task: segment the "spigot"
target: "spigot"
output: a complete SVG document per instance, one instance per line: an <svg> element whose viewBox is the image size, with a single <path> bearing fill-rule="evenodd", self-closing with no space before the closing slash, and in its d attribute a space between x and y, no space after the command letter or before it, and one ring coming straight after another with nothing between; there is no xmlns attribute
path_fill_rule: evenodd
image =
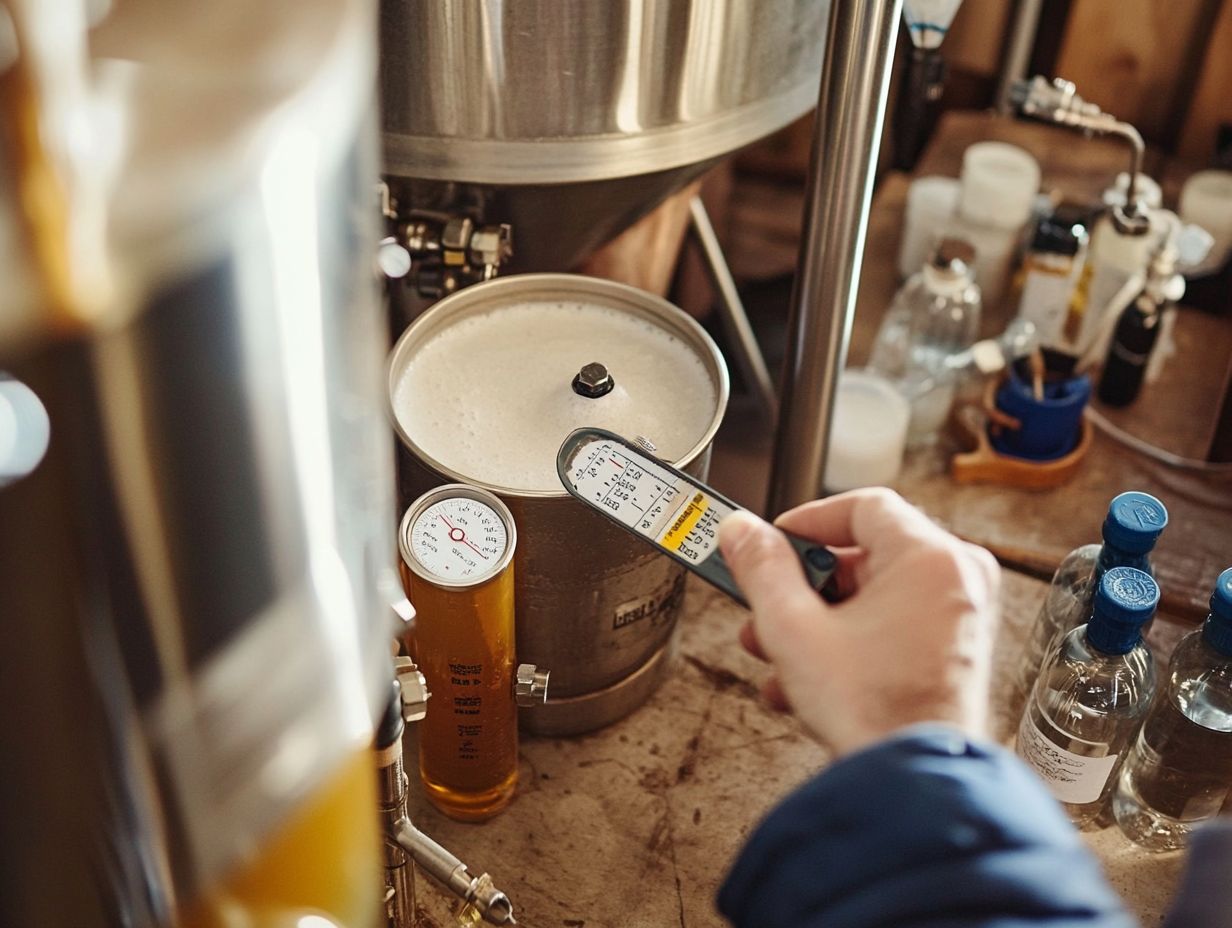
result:
<svg viewBox="0 0 1232 928"><path fill-rule="evenodd" d="M550 671L540 670L534 664L524 663L517 666L515 676L515 699L518 707L530 707L546 704Z"/></svg>
<svg viewBox="0 0 1232 928"><path fill-rule="evenodd" d="M1113 135L1125 141L1131 147L1131 161L1125 205L1113 207L1111 214L1114 226L1120 234L1131 236L1147 235L1150 230L1150 221L1137 204L1137 178L1142 168L1145 146L1141 135L1134 126L1120 120L1079 96L1073 83L1059 78L1050 81L1038 75L1028 81L1017 81L1011 89L1010 100L1020 113L1043 121L1100 135Z"/></svg>
<svg viewBox="0 0 1232 928"><path fill-rule="evenodd" d="M495 887L491 878L486 872L473 878L464 863L413 825L409 818L405 817L395 824L393 832L399 846L426 872L440 882L463 902L464 907L474 907L484 920L494 925L516 925L512 905L507 895Z"/></svg>

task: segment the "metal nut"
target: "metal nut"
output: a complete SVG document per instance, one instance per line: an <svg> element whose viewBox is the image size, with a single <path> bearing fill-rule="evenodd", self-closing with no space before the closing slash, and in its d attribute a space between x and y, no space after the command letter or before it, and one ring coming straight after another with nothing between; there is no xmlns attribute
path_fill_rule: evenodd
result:
<svg viewBox="0 0 1232 928"><path fill-rule="evenodd" d="M608 370L602 363L592 362L583 366L572 381L572 388L578 395L590 398L596 398L604 396L614 388L615 383Z"/></svg>
<svg viewBox="0 0 1232 928"><path fill-rule="evenodd" d="M538 669L534 664L525 663L517 666L515 677L515 698L518 706L526 707L541 705L546 702L550 671Z"/></svg>
<svg viewBox="0 0 1232 928"><path fill-rule="evenodd" d="M409 657L399 656L394 659L395 674L401 686L402 708L403 718L406 723L418 722L426 716L427 704L431 696L425 677Z"/></svg>

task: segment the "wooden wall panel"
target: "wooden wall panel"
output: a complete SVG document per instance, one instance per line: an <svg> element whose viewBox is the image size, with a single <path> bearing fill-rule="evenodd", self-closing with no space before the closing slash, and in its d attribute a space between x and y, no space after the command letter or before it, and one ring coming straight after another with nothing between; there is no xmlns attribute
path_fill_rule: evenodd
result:
<svg viewBox="0 0 1232 928"><path fill-rule="evenodd" d="M1168 145L1173 141L1166 137L1174 120L1173 108L1178 81L1184 73L1184 65L1202 50L1195 32L1201 20L1203 0L1075 0L1058 61L1057 75L1076 83L1081 94L1106 110L1135 124L1147 139Z"/></svg>
<svg viewBox="0 0 1232 928"><path fill-rule="evenodd" d="M1002 49L1014 4L1011 0L964 0L957 13L942 47L943 54L950 68L994 77L1000 74Z"/></svg>
<svg viewBox="0 0 1232 928"><path fill-rule="evenodd" d="M1200 164L1207 163L1214 149L1217 129L1220 123L1232 122L1232 0L1223 0L1221 11L1208 46L1208 50L1188 115L1178 139L1177 152L1184 159Z"/></svg>

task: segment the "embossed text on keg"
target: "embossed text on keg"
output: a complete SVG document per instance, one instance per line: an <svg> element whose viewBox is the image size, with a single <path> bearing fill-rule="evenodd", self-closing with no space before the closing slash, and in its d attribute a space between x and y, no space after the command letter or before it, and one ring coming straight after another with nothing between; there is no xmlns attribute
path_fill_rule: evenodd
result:
<svg viewBox="0 0 1232 928"><path fill-rule="evenodd" d="M681 572L661 586L648 596L629 601L618 606L614 614L612 628L619 629L632 625L646 619L650 619L652 625L658 625L670 618L683 596L685 585L685 574Z"/></svg>

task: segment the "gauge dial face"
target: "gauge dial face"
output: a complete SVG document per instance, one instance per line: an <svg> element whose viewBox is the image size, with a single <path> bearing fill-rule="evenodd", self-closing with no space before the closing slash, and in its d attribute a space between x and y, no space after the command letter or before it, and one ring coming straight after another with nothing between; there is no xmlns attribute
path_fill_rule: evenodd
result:
<svg viewBox="0 0 1232 928"><path fill-rule="evenodd" d="M650 457L639 455L619 443L604 439L594 439L580 446L570 460L567 475L575 490L586 499L608 511L609 515L659 546L694 564L702 563L717 547L718 522L734 510L709 496L704 487L689 482L667 470Z"/></svg>
<svg viewBox="0 0 1232 928"><path fill-rule="evenodd" d="M499 567L509 542L506 525L492 507L480 501L464 497L453 497L440 500L425 508L414 521L410 534L410 552L425 571L449 583L471 583L485 579Z"/></svg>

